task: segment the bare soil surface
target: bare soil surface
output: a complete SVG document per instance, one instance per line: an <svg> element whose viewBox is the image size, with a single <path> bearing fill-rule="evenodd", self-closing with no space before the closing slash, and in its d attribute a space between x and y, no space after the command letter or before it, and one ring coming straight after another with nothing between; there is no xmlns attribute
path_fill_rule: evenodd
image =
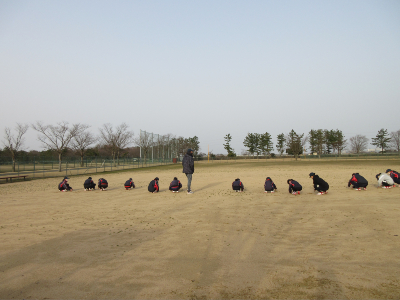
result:
<svg viewBox="0 0 400 300"><path fill-rule="evenodd" d="M0 185L0 299L156 299L389 299L400 299L400 188L384 189L376 187L375 175L388 169L400 170L400 160L346 161L273 161L218 163L196 163L192 186L194 194L168 192L168 185L175 175L180 179L185 189L187 181L180 165L159 167L107 174L92 174L71 177L70 182L75 191L63 193L56 189L62 178L37 180ZM107 191L83 191L83 182L90 175L96 180L101 176L107 179L110 185ZM346 188L352 172L358 172L370 182L367 191L356 191ZM331 185L327 195L315 195L309 175L313 171ZM286 181L291 177L304 185L301 195L289 195ZM273 179L279 190L273 194L263 192L263 185L267 175ZM147 191L147 185L157 175L160 179L161 193L153 194ZM231 184L238 176L244 184L245 192L239 193L231 191ZM124 190L123 184L129 177L133 178L137 188L129 191Z"/></svg>

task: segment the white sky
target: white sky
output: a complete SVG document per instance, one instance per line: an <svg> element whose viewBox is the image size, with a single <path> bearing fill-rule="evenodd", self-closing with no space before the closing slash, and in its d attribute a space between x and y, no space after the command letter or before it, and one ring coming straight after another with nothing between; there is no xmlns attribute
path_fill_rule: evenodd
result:
<svg viewBox="0 0 400 300"><path fill-rule="evenodd" d="M223 137L229 133L233 136L232 145L238 155L244 147L243 140L248 132L271 133L275 147L277 135L294 129L297 133L307 133L312 129L341 129L347 139L357 134L374 137L381 128L393 131L400 130L400 1L339 1L169 1L36 1L0 0L0 138L4 139L4 127L14 127L16 122L31 123L40 120L49 125L62 120L89 124L96 133L102 124L110 123L116 126L125 121L138 136L139 129L161 134L169 133L186 137L199 136L201 151L207 152L207 145L216 153L225 153ZM30 149L41 150L36 133L30 128L26 135L26 146Z"/></svg>

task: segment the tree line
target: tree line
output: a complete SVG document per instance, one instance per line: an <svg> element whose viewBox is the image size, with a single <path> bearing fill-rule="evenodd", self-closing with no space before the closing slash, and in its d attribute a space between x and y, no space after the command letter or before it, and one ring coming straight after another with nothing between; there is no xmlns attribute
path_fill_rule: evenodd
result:
<svg viewBox="0 0 400 300"><path fill-rule="evenodd" d="M306 135L296 133L293 129L287 134L282 133L277 135L276 150L281 156L285 153L294 156L297 160L297 157L308 149L311 153L316 154L320 157L321 154L334 154L341 155L342 150L349 148L349 151L353 153L359 153L366 150L370 140L364 135L357 135L346 140L341 130L313 129ZM271 155L274 148L271 135L267 132L261 134L257 133L248 133L244 139L243 144L246 148L247 153L254 156L265 155ZM389 134L387 130L382 128L378 132L376 136L372 139L371 144L379 148L381 153L383 153L388 150L392 150L400 152L400 129ZM236 154L231 146L232 135L228 134L224 137L225 142L223 145L229 157L234 157Z"/></svg>
<svg viewBox="0 0 400 300"><path fill-rule="evenodd" d="M142 152L145 159L149 152L155 148L161 157L165 158L169 156L177 157L184 154L188 148L193 148L195 155L198 153L200 143L197 136L187 138L181 137L177 137L171 134L165 135L157 135L156 139L146 131L138 137L134 138L134 132L130 130L127 124L123 123L115 127L111 124L107 123L98 129L98 135L89 130L91 126L84 124L77 123L71 125L67 122L63 121L56 124L43 124L44 123L39 121L30 125L17 123L13 131L10 127L5 127L4 149L0 153L7 153L12 160L12 168L15 172L15 166L19 156L24 149L24 136L30 127L38 133L38 139L46 151L57 154L59 163L59 171L61 171L62 159L65 154L69 151L73 151L79 155L82 167L84 163L84 158L87 153L96 154L93 148L102 149L109 153L112 158L114 165L118 164L122 152L132 145L136 145Z"/></svg>

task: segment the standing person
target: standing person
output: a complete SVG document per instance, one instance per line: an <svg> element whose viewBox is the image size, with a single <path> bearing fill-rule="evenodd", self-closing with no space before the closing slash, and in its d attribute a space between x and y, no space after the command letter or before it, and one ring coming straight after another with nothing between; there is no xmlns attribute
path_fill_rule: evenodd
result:
<svg viewBox="0 0 400 300"><path fill-rule="evenodd" d="M87 191L94 190L96 185L93 181L91 176L90 178L89 176L89 178L85 180L84 185L84 190Z"/></svg>
<svg viewBox="0 0 400 300"><path fill-rule="evenodd" d="M302 186L296 181L292 179L288 179L287 182L289 185L289 193L293 194L294 195L299 194L300 196L300 191L302 190Z"/></svg>
<svg viewBox="0 0 400 300"><path fill-rule="evenodd" d="M322 195L327 193L327 191L329 188L329 184L313 172L309 174L310 178L314 179L313 180L314 187L314 191L316 190L318 191L318 195Z"/></svg>
<svg viewBox="0 0 400 300"><path fill-rule="evenodd" d="M108 189L108 181L106 179L102 178L101 177L98 181L98 187L101 191L105 191L106 189L107 187Z"/></svg>
<svg viewBox="0 0 400 300"><path fill-rule="evenodd" d="M362 187L365 191L368 185L368 181L362 176L358 174L360 173L353 173L351 178L348 183L348 187L350 187L352 185L355 190L361 190Z"/></svg>
<svg viewBox="0 0 400 300"><path fill-rule="evenodd" d="M174 177L173 181L170 183L169 190L175 193L179 192L179 191L182 187L182 185L180 181L179 181L177 177Z"/></svg>
<svg viewBox="0 0 400 300"><path fill-rule="evenodd" d="M158 183L159 179L157 176L155 179L150 182L148 187L148 191L152 193L156 193L159 192L159 185Z"/></svg>
<svg viewBox="0 0 400 300"><path fill-rule="evenodd" d="M269 192L274 193L274 192L277 188L275 184L270 177L267 177L264 185L265 192L266 194L269 190Z"/></svg>
<svg viewBox="0 0 400 300"><path fill-rule="evenodd" d="M69 178L66 176L65 176L62 182L58 184L58 187L59 191L64 192L68 191L72 191L73 190L68 183Z"/></svg>
<svg viewBox="0 0 400 300"><path fill-rule="evenodd" d="M378 187L387 188L391 188L394 184L394 182L392 178L386 173L380 173L376 175L376 179L378 180Z"/></svg>
<svg viewBox="0 0 400 300"><path fill-rule="evenodd" d="M388 170L387 168L386 173L388 173L391 178L393 179L394 183L397 183L399 186L400 184L400 174L396 171L389 169ZM395 187L395 184L393 186Z"/></svg>
<svg viewBox="0 0 400 300"><path fill-rule="evenodd" d="M239 178L237 178L232 184L232 189L237 192L243 192L244 188L244 186L242 182L241 182Z"/></svg>
<svg viewBox="0 0 400 300"><path fill-rule="evenodd" d="M132 178L129 178L125 183L124 185L126 190L128 190L134 188L135 188L134 182L133 182Z"/></svg>
<svg viewBox="0 0 400 300"><path fill-rule="evenodd" d="M193 194L192 190L191 189L192 175L194 172L194 167L193 150L189 148L184 156L182 161L183 169L183 173L185 173L187 177L188 181L187 188L187 193L189 194Z"/></svg>

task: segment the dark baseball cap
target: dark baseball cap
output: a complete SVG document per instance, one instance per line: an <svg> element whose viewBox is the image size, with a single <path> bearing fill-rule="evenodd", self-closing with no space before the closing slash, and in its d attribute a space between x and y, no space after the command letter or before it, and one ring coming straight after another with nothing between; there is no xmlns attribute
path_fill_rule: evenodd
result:
<svg viewBox="0 0 400 300"><path fill-rule="evenodd" d="M312 172L308 175L310 176L308 177L315 176L315 173L313 172Z"/></svg>

